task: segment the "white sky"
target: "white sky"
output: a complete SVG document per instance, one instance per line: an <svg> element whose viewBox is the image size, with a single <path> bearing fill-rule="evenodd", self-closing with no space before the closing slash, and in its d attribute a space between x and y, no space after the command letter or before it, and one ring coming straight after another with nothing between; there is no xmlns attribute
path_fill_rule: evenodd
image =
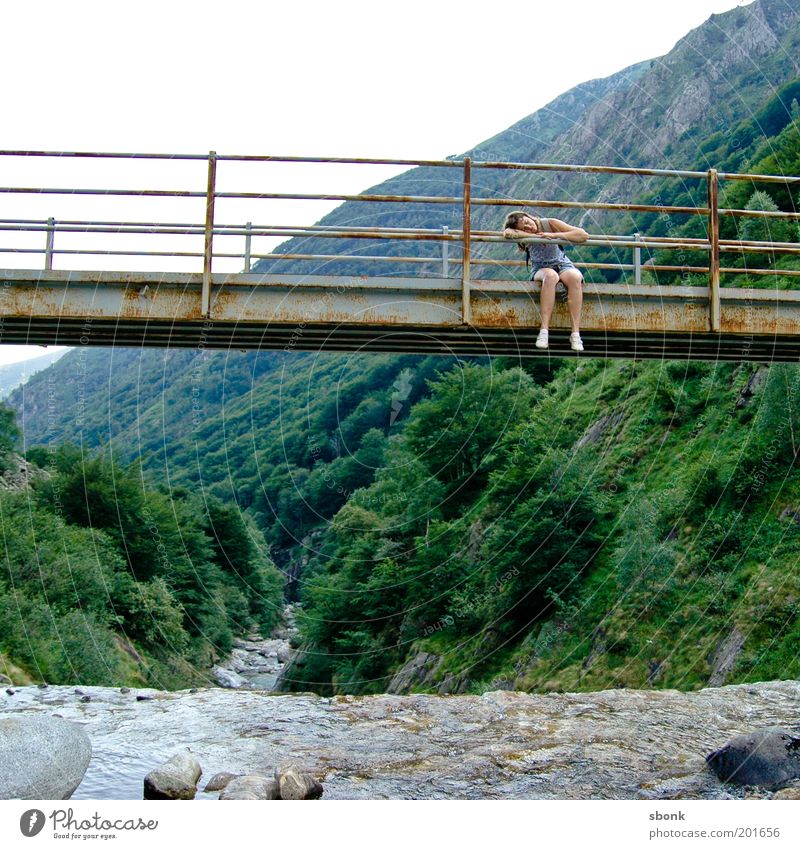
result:
<svg viewBox="0 0 800 849"><path fill-rule="evenodd" d="M3 150L32 150L218 153L439 159L463 152L499 132L581 81L608 75L638 61L666 54L682 36L715 14L747 3L734 0L671 0L665 3L619 0L499 4L410 0L395 4L341 0L334 2L171 2L76 2L7 3L3 11L5 84L0 109ZM0 158L0 185L206 189L204 163L135 163ZM203 221L201 202L169 200L152 209L153 201L0 195L0 217L195 222ZM404 169L373 166L330 167L268 164L244 167L221 163L217 189L354 193ZM216 222L311 224L335 204L262 201L256 210L241 202L218 203ZM44 235L0 232L0 247L43 247ZM0 253L0 267L41 267L41 255ZM43 349L0 346L0 364L40 355ZM198 242L157 235L159 250L198 250ZM202 270L201 260L166 260L165 270ZM87 268L87 258L56 257L55 268ZM57 247L89 246L85 237L59 234ZM92 257L93 268L123 268L126 260ZM214 262L215 271L239 271L235 260ZM274 243L254 242L254 251L265 251ZM125 237L112 237L114 249L122 249ZM215 237L215 249L234 247Z"/></svg>

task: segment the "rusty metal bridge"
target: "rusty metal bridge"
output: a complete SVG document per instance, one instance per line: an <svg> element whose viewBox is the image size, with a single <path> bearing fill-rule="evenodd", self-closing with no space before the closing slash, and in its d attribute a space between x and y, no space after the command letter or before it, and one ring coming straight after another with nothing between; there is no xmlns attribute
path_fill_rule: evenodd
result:
<svg viewBox="0 0 800 849"><path fill-rule="evenodd" d="M629 253L631 262L575 262L585 269L616 269L624 275L619 283L586 283L582 325L586 357L780 361L800 361L800 289L724 287L720 281L732 274L752 280L800 278L800 266L776 268L775 257L800 256L798 242L720 238L721 218L800 221L797 211L720 208L720 183L800 185L800 177L596 166L454 160L413 160L295 157L0 151L3 181L18 183L45 161L48 175L77 162L87 167L78 186L56 188L21 184L0 186L0 255L17 257L13 267L0 259L0 343L434 353L472 355L549 356L569 355L567 306L559 302L553 315L550 351L539 351L532 345L539 325L538 284L514 278L524 266L499 231L476 229L476 211L487 206L619 213L645 212L669 216L702 216L704 237L592 234L586 244ZM412 195L230 191L219 186L218 169L260 163L292 163L456 169L458 192L444 195ZM475 195L473 176L480 169L619 175L701 181L704 203L682 206ZM363 202L394 210L449 207L458 211L459 228L342 225L220 224L214 211L225 201ZM94 188L85 179L105 180L102 168L117 162L166 166L183 162L204 168L205 188ZM292 237L399 246L428 244L427 254L254 252L254 241ZM113 200L161 202L168 198L195 205L202 219L193 223L117 220L106 215ZM376 274L279 273L272 269L280 263L310 263L321 269L346 259L376 268ZM80 217L24 215L58 199L99 204L105 214ZM695 265L642 263L642 251L703 255L708 260ZM151 238L194 241L196 250L153 250ZM649 282L658 273L676 274L699 285L659 285ZM729 253L754 259L746 268L722 265L720 257ZM173 260L197 265L197 270L169 270ZM102 243L114 237L128 240L122 249ZM253 262L271 263L269 272L256 272ZM219 264L233 262L242 270L219 271ZM219 243L240 245L239 250L214 250ZM381 263L390 263L391 273L380 274ZM402 263L409 273L393 271Z"/></svg>

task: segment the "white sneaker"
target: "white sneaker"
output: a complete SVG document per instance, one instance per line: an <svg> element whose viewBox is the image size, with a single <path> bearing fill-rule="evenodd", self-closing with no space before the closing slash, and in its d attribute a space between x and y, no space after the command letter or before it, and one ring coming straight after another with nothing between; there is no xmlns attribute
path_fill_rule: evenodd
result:
<svg viewBox="0 0 800 849"><path fill-rule="evenodd" d="M584 348L579 332L572 332L569 338L570 342L570 346L573 351L581 352L584 351Z"/></svg>
<svg viewBox="0 0 800 849"><path fill-rule="evenodd" d="M536 347L540 349L547 349L549 344L549 334L548 330L543 328L539 332L535 344Z"/></svg>

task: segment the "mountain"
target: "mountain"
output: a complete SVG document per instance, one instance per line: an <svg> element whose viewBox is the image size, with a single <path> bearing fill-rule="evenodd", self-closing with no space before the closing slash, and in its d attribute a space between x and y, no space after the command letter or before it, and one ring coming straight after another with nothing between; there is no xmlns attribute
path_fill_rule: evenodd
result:
<svg viewBox="0 0 800 849"><path fill-rule="evenodd" d="M272 557L293 579L289 592L304 600L304 642L284 685L327 692L437 689L442 692L503 686L543 689L646 685L693 688L704 683L798 675L797 522L800 488L794 470L797 452L796 368L658 363L464 361L417 356L76 349L11 394L27 449L69 441L141 462L146 474L164 485L217 496L252 517L271 546ZM711 19L682 39L668 55L576 87L465 154L480 159L800 173L800 143L792 106L799 94L800 2L760 0ZM477 169L477 197L546 197L614 201L661 196L665 202L704 203L705 187L648 178ZM329 213L321 224L460 227L460 209L350 202ZM415 168L367 191L412 194L459 194L459 169ZM703 222L673 224L655 216L585 212L580 224L593 232L690 232ZM408 252L384 242L295 239L281 245L282 252ZM325 273L370 273L369 262L350 258L324 264ZM476 205L473 228L497 230L502 212ZM256 270L321 271L319 263L261 261ZM798 189L769 191L780 209L796 209ZM738 204L747 202L754 188L743 182L729 191ZM480 256L508 258L508 247L482 245ZM575 255L603 259L609 252L581 248ZM380 273L407 273L406 267L387 263ZM618 279L619 273L593 271L594 279ZM439 249L425 242L419 249L433 258Z"/></svg>
<svg viewBox="0 0 800 849"><path fill-rule="evenodd" d="M758 0L752 4L715 16L688 34L665 56L637 64L609 77L580 84L519 122L452 159L470 156L477 160L535 162L700 170L711 169L744 170L755 139L774 136L792 122L790 103L800 95L800 1ZM473 197L580 199L601 202L627 202L658 189L667 204L674 195L685 205L705 206L705 184L631 176L479 169L473 171ZM343 204L322 219L320 224L346 226L376 224L409 227L461 227L461 211L459 206L351 202ZM415 168L368 189L364 193L461 195L461 175L458 169ZM276 252L359 253L395 256L410 250L387 241L294 238L283 244ZM652 232L655 216L635 216L599 211L563 213L590 232L628 234L640 229ZM333 262L261 260L256 267L258 271L369 273L370 264L353 259ZM473 229L497 230L501 225L504 208L473 206ZM478 257L508 258L507 246L477 246ZM440 248L433 242L414 246L415 254L437 256ZM609 258L609 251L582 249L576 255L601 260ZM590 279L614 281L620 273L592 270ZM381 273L408 274L408 266L381 264ZM423 273L439 273L434 262ZM727 140L729 144L708 144L712 140Z"/></svg>
<svg viewBox="0 0 800 849"><path fill-rule="evenodd" d="M14 389L26 382L32 375L47 368L63 356L67 352L62 350L53 352L20 362L0 367L0 400L9 396Z"/></svg>

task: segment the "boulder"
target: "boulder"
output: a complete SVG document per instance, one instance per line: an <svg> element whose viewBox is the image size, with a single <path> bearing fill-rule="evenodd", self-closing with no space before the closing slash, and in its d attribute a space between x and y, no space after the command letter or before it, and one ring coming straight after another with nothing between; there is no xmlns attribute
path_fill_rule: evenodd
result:
<svg viewBox="0 0 800 849"><path fill-rule="evenodd" d="M232 780L241 776L228 772L221 772L214 775L208 782L205 787L203 792L218 792L224 790L230 782Z"/></svg>
<svg viewBox="0 0 800 849"><path fill-rule="evenodd" d="M417 687L423 688L435 686L435 674L444 660L441 656L423 651L417 650L394 675L388 685L387 694L407 694Z"/></svg>
<svg viewBox="0 0 800 849"><path fill-rule="evenodd" d="M212 674L216 682L222 687L230 689L250 689L250 684L245 678L234 671L215 666L212 670Z"/></svg>
<svg viewBox="0 0 800 849"><path fill-rule="evenodd" d="M800 786L794 786L780 790L773 794L772 799L777 800L800 800Z"/></svg>
<svg viewBox="0 0 800 849"><path fill-rule="evenodd" d="M88 735L79 725L58 717L43 715L17 715L0 718L0 799L33 799L56 800L69 799L82 780L91 759L92 748Z"/></svg>
<svg viewBox="0 0 800 849"><path fill-rule="evenodd" d="M300 771L293 767L280 771L275 771L280 790L280 798L284 800L308 800L321 798L324 786L308 773Z"/></svg>
<svg viewBox="0 0 800 849"><path fill-rule="evenodd" d="M800 739L784 728L773 727L734 737L722 748L706 756L707 763L720 780L740 785L751 785L775 789L790 781L800 778Z"/></svg>
<svg viewBox="0 0 800 849"><path fill-rule="evenodd" d="M144 780L144 798L151 800L178 799L193 799L196 793L197 783L202 773L202 769L198 761L187 749L176 754L165 763L148 773Z"/></svg>
<svg viewBox="0 0 800 849"><path fill-rule="evenodd" d="M276 800L281 798L277 781L260 775L246 775L233 778L220 794L219 800Z"/></svg>

